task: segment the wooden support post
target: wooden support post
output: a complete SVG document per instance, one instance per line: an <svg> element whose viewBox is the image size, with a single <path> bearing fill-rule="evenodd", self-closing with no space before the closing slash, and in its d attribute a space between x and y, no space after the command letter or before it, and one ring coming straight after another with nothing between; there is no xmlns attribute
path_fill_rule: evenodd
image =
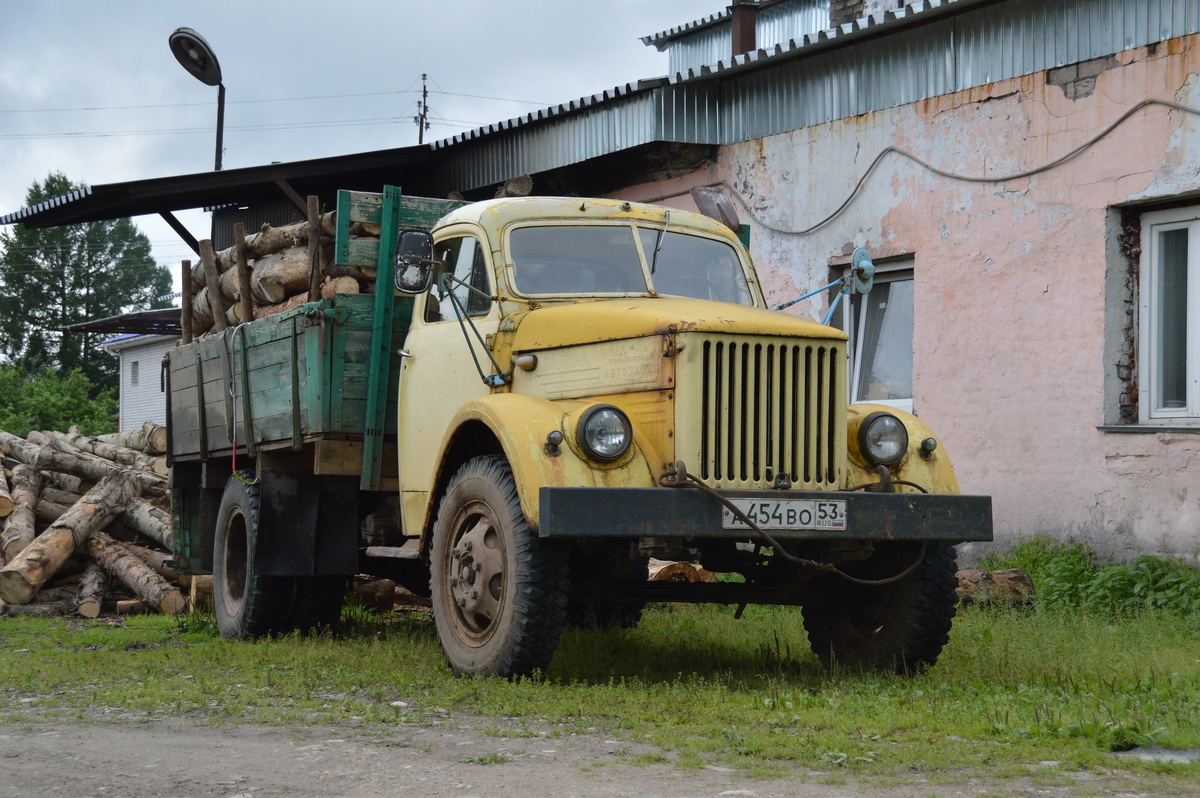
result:
<svg viewBox="0 0 1200 798"><path fill-rule="evenodd" d="M192 312L193 292L191 282L191 262L187 260L181 260L181 271L182 289L180 318L181 334L181 344L187 344L193 340L192 327Z"/></svg>
<svg viewBox="0 0 1200 798"><path fill-rule="evenodd" d="M320 243L321 221L318 196L309 195L307 199L308 203L308 251L310 271L310 278L308 294L308 301L313 302L320 298L321 273L320 264Z"/></svg>
<svg viewBox="0 0 1200 798"><path fill-rule="evenodd" d="M246 251L245 223L237 222L234 227L236 267L238 281L239 299L241 310L241 320L246 321L253 320L253 312L250 279L250 271Z"/></svg>
<svg viewBox="0 0 1200 798"><path fill-rule="evenodd" d="M204 273L206 277L207 296L215 327L218 332L224 331L228 325L225 315L226 310L224 300L220 290L219 277L212 245L209 239L200 240L201 257Z"/></svg>

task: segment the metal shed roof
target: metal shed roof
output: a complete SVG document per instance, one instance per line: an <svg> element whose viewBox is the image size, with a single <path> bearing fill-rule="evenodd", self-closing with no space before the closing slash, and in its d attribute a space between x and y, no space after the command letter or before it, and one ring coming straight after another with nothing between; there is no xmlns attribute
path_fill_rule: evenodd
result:
<svg viewBox="0 0 1200 798"><path fill-rule="evenodd" d="M315 193L333 183L335 188L361 188L360 184L379 185L381 180L403 185L428 185L432 159L429 147L417 146L292 162L92 186L1 216L0 224L26 223L30 227L39 228L235 203L245 204L277 199L281 193L280 183L285 182L300 194Z"/></svg>

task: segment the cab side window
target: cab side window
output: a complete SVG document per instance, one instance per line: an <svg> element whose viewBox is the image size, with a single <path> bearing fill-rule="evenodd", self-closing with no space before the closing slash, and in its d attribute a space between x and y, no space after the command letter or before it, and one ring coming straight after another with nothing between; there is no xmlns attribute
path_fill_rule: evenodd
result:
<svg viewBox="0 0 1200 798"><path fill-rule="evenodd" d="M446 271L454 275L455 280L449 281L449 292L441 284L432 286L426 304L425 321L430 322L458 319L464 309L467 316L482 316L487 314L491 307L491 290L485 256L480 241L471 235L441 241L435 248L435 258L445 264Z"/></svg>

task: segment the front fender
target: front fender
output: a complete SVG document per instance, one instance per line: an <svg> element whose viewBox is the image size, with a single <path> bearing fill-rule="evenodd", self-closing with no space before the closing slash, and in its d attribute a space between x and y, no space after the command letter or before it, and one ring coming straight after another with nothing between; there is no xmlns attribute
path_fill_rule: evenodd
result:
<svg viewBox="0 0 1200 798"><path fill-rule="evenodd" d="M539 488L544 487L650 487L656 483L636 438L625 456L612 463L599 463L587 459L575 446L573 423L583 409L598 403L587 401L550 401L522 394L498 393L472 400L459 409L443 442L439 463L445 464L458 430L474 424L482 424L496 437L513 472L524 514L535 530L539 525ZM565 441L557 447L548 446L547 436L555 429L562 433Z"/></svg>
<svg viewBox="0 0 1200 798"><path fill-rule="evenodd" d="M879 476L858 450L857 435L861 422L875 412L887 412L897 417L906 427L909 439L908 451L900 462L891 469L893 478L912 482L922 486L930 493L943 494L958 494L960 490L950 459L937 436L930 427L914 415L892 407L874 404L853 404L848 407L848 487L879 481ZM931 437L938 442L937 448L926 457L921 450L921 441ZM899 491L916 491L906 486L897 486Z"/></svg>

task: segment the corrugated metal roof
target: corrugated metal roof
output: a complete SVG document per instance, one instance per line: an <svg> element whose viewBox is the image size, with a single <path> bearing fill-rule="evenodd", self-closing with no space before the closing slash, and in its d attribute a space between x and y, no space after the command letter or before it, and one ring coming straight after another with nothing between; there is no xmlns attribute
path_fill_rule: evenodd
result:
<svg viewBox="0 0 1200 798"><path fill-rule="evenodd" d="M683 72L728 59L732 53L732 14L727 10L680 27L642 38L643 43L668 52L669 60L668 71L672 74ZM805 35L829 28L829 0L777 0L758 6L755 11L755 39L759 49L768 50L795 40L802 40Z"/></svg>
<svg viewBox="0 0 1200 798"><path fill-rule="evenodd" d="M67 194L49 199L37 204L0 217L0 225L16 223L32 215L71 203L91 195L91 187L85 186Z"/></svg>
<svg viewBox="0 0 1200 798"><path fill-rule="evenodd" d="M630 146L657 141L703 144L730 144L897 106L1005 79L1111 54L1139 46L1200 32L1200 0L926 0L668 77L664 82L632 85L456 136L433 145L446 152L438 171L439 188L462 190L585 160L608 146ZM720 14L660 34L720 22Z"/></svg>

